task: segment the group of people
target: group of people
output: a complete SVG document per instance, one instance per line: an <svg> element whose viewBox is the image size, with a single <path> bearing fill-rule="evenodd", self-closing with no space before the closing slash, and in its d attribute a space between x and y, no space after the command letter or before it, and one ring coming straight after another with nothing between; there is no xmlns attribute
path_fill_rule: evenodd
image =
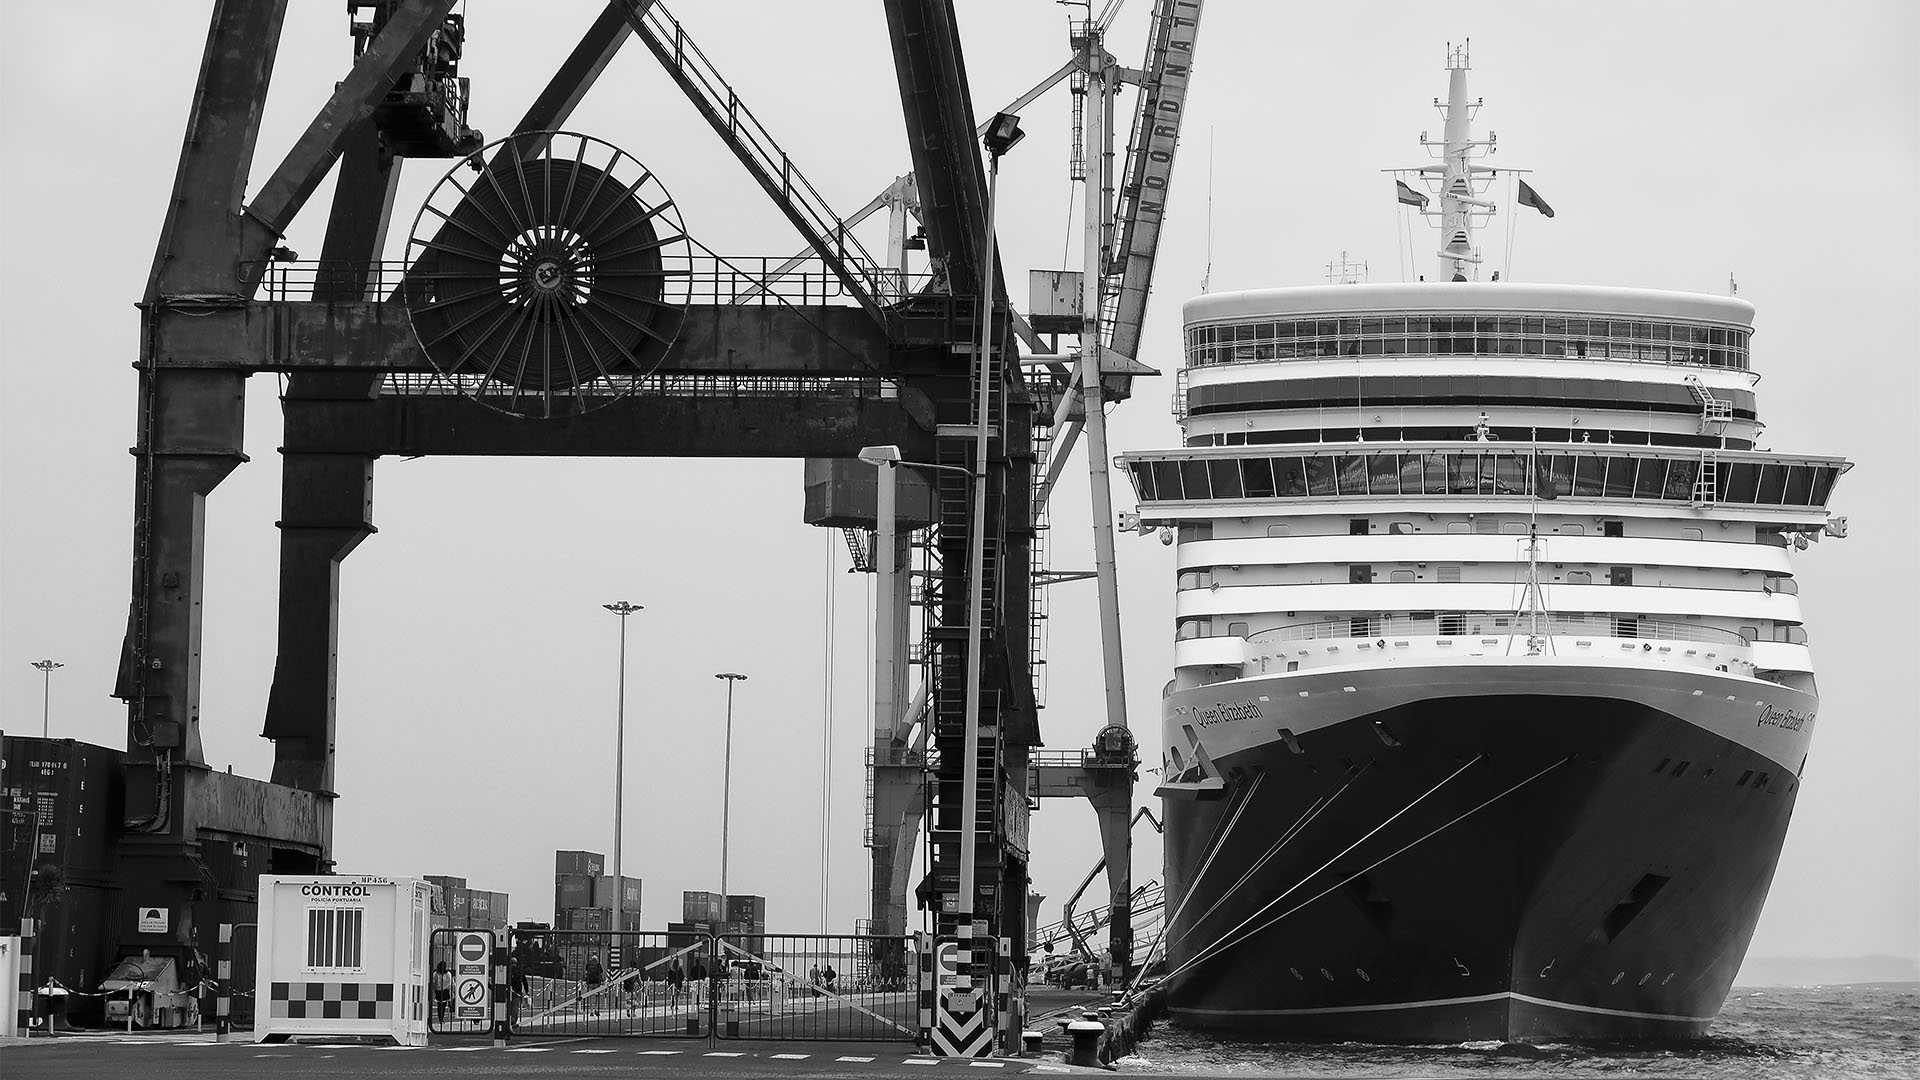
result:
<svg viewBox="0 0 1920 1080"><path fill-rule="evenodd" d="M435 968L428 978L435 1027L444 1027L452 1000L454 978L445 960L437 961ZM527 993L526 977L517 964L510 961L507 966L508 986L508 1022L510 1027L518 1022L518 1005Z"/></svg>

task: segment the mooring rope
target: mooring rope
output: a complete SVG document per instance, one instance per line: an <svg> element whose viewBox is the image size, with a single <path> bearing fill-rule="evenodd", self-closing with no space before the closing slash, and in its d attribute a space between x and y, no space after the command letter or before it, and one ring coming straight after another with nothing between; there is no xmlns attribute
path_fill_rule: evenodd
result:
<svg viewBox="0 0 1920 1080"><path fill-rule="evenodd" d="M1167 929L1185 908L1194 893L1194 889L1205 877L1222 847L1225 840L1251 802L1266 775L1264 771L1256 774L1231 814L1226 816L1216 826L1205 847L1206 854L1180 902L1169 915L1163 917L1159 930L1144 962L1139 966L1134 979L1128 986L1129 993L1138 985L1141 976L1152 962L1165 939Z"/></svg>
<svg viewBox="0 0 1920 1080"><path fill-rule="evenodd" d="M1170 981L1198 962L1217 953L1223 941L1235 934L1311 880L1321 872L1412 809L1440 788L1482 759L1484 755L1476 755L1391 816L1242 920L1167 975L1165 980Z"/></svg>
<svg viewBox="0 0 1920 1080"><path fill-rule="evenodd" d="M1241 943L1322 897L1356 879L1466 818L1566 763L1568 759L1562 758L1442 824L1396 850L1348 876L1229 942L1218 942L1182 965L1182 970L1211 956L1228 947ZM1176 973L1169 973L1169 980Z"/></svg>
<svg viewBox="0 0 1920 1080"><path fill-rule="evenodd" d="M1373 765L1370 759L1366 764L1345 773L1339 784L1332 792L1319 797L1287 831L1242 873L1241 877L1219 895L1210 907L1193 921L1195 928L1203 923L1236 891L1251 880L1259 870L1331 805L1362 774ZM1172 944L1186 938L1183 932Z"/></svg>
<svg viewBox="0 0 1920 1080"><path fill-rule="evenodd" d="M1195 921L1196 927L1214 912L1225 899L1249 880L1258 868L1273 857L1321 813L1364 772L1374 763L1370 760L1367 764L1346 772L1334 790L1317 798L1268 850ZM1197 875L1187 894L1170 915L1163 919L1159 934L1128 988L1129 995L1136 989L1164 944L1168 944L1166 936L1170 925L1176 921L1193 894L1193 889L1203 877L1212 860L1210 856ZM1186 937L1184 932L1175 942Z"/></svg>

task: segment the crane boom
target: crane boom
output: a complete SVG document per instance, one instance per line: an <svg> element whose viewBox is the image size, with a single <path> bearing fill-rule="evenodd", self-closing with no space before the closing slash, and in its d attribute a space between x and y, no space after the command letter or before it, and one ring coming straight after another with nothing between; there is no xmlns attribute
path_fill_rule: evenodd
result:
<svg viewBox="0 0 1920 1080"><path fill-rule="evenodd" d="M1183 118L1194 50L1202 11L1202 0L1156 0L1139 101L1127 152L1118 215L1120 242L1102 271L1107 280L1104 326L1107 345L1122 356L1137 357L1160 232Z"/></svg>

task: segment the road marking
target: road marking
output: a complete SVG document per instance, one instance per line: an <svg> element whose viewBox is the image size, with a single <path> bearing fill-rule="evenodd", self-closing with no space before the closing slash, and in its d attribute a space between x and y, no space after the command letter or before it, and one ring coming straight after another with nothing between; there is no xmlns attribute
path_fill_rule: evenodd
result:
<svg viewBox="0 0 1920 1080"><path fill-rule="evenodd" d="M683 1051L677 1050L644 1050L636 1053L642 1056L664 1056L677 1055L683 1053Z"/></svg>
<svg viewBox="0 0 1920 1080"><path fill-rule="evenodd" d="M371 1049L383 1051L412 1051L426 1049L424 1046L400 1045L394 1046L383 1046L371 1047Z"/></svg>
<svg viewBox="0 0 1920 1080"><path fill-rule="evenodd" d="M702 1056L711 1057L736 1058L744 1056L744 1052L708 1052Z"/></svg>
<svg viewBox="0 0 1920 1080"><path fill-rule="evenodd" d="M977 1060L968 1062L970 1067L1002 1068L1005 1064L1004 1062L994 1061Z"/></svg>
<svg viewBox="0 0 1920 1080"><path fill-rule="evenodd" d="M1059 1073L1066 1073L1071 1071L1069 1068L1051 1065L1037 1065L1032 1071L1036 1072Z"/></svg>
<svg viewBox="0 0 1920 1080"><path fill-rule="evenodd" d="M487 1046L457 1046L455 1047L445 1047L439 1048L441 1052L474 1052L489 1049Z"/></svg>
<svg viewBox="0 0 1920 1080"><path fill-rule="evenodd" d="M812 1055L808 1054L781 1053L771 1055L771 1059L778 1060L806 1060Z"/></svg>
<svg viewBox="0 0 1920 1080"><path fill-rule="evenodd" d="M570 1051L571 1053L580 1054L609 1054L617 1052L613 1049L599 1048L583 1048Z"/></svg>
<svg viewBox="0 0 1920 1080"><path fill-rule="evenodd" d="M536 1053L551 1052L551 1047L530 1047L518 1047L508 1048L506 1052L525 1053Z"/></svg>
<svg viewBox="0 0 1920 1080"><path fill-rule="evenodd" d="M871 1056L842 1056L835 1059L839 1062L849 1062L868 1063L872 1062L876 1059Z"/></svg>
<svg viewBox="0 0 1920 1080"><path fill-rule="evenodd" d="M292 1055L283 1054L266 1053L253 1055L256 1058L284 1058L289 1057Z"/></svg>
<svg viewBox="0 0 1920 1080"><path fill-rule="evenodd" d="M909 1058L903 1060L902 1064L924 1066L936 1066L940 1063L939 1059L921 1058Z"/></svg>

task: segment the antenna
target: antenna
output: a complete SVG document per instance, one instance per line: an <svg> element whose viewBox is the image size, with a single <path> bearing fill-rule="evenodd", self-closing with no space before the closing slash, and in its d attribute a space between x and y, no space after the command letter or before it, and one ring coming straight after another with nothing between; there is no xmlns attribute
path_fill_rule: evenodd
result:
<svg viewBox="0 0 1920 1080"><path fill-rule="evenodd" d="M1368 280L1368 263L1364 261L1352 261L1347 250L1342 250L1338 259L1327 262L1327 280L1333 284L1354 284L1363 283Z"/></svg>
<svg viewBox="0 0 1920 1080"><path fill-rule="evenodd" d="M1213 262L1213 241L1214 237L1213 214L1214 140L1215 129L1210 126L1209 133L1209 159L1207 175L1207 223L1206 268L1200 283L1200 292L1205 295L1209 290L1211 273Z"/></svg>

